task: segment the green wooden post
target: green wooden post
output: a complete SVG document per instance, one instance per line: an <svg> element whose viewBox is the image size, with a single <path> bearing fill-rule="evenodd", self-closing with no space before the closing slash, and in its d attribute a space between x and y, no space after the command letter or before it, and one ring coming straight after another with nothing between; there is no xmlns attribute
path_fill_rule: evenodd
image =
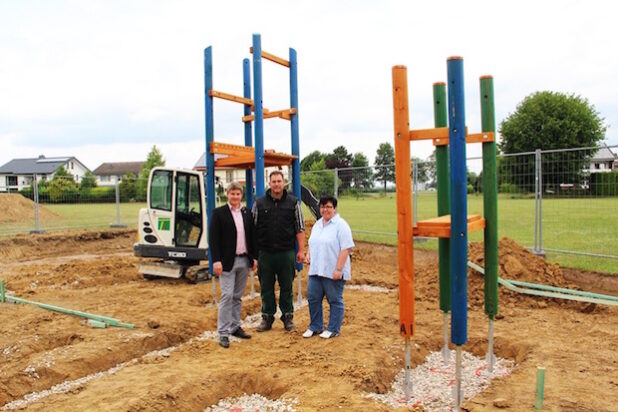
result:
<svg viewBox="0 0 618 412"><path fill-rule="evenodd" d="M448 154L448 145L436 146L437 193L438 199L437 211L439 216L450 214L450 184ZM450 295L450 250L449 252L450 240L447 238L439 238L439 278L440 308L444 313L448 313L451 308ZM441 82L433 83L434 113L434 123L435 127L447 127L447 110L446 87L445 83Z"/></svg>
<svg viewBox="0 0 618 412"><path fill-rule="evenodd" d="M537 366L537 375L536 390L534 407L538 410L542 409L543 405L544 395L545 371L545 368L541 366Z"/></svg>
<svg viewBox="0 0 618 412"><path fill-rule="evenodd" d="M0 302L3 303L5 302L5 292L4 281L2 280L0 280Z"/></svg>
<svg viewBox="0 0 618 412"><path fill-rule="evenodd" d="M484 216L486 223L484 234L485 282L485 312L492 321L498 312L498 223L497 200L497 177L496 154L496 142L483 142L483 190ZM493 80L492 76L481 76L480 81L482 124L482 132L495 132L495 116L494 103Z"/></svg>

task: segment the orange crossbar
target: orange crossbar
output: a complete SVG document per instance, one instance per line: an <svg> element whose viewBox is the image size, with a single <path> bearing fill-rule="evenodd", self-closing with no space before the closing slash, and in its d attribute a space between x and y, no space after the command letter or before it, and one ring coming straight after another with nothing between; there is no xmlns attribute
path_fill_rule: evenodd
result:
<svg viewBox="0 0 618 412"><path fill-rule="evenodd" d="M440 217L419 221L418 220L417 225L413 230L415 236L431 237L446 238L450 238L451 232L451 215L445 215ZM483 229L485 226L485 220L479 215L470 215L467 217L468 227L468 233Z"/></svg>
<svg viewBox="0 0 618 412"><path fill-rule="evenodd" d="M481 132L483 133L467 134L466 139L466 144L475 143L480 143L493 142L495 139L495 132ZM434 139L433 143L435 147L436 146L449 145L449 139L447 134L446 138Z"/></svg>
<svg viewBox="0 0 618 412"><path fill-rule="evenodd" d="M420 129L414 130L410 130L410 140L428 140L442 138L448 138L449 134L449 127L440 127L442 128Z"/></svg>
<svg viewBox="0 0 618 412"><path fill-rule="evenodd" d="M291 115L295 114L297 110L294 108L289 109L285 109L276 111L266 111L262 114L264 119L277 117L282 119L291 120ZM255 115L247 115L242 117L242 122L249 122L255 120Z"/></svg>
<svg viewBox="0 0 618 412"><path fill-rule="evenodd" d="M212 154L217 154L236 155L240 152L249 153L253 155L254 153L254 148L250 146L246 146L215 142L211 142L210 150Z"/></svg>
<svg viewBox="0 0 618 412"><path fill-rule="evenodd" d="M231 101L244 104L253 106L253 100L246 98L226 93L214 90L210 90L209 94L211 97L215 97L230 101Z"/></svg>
<svg viewBox="0 0 618 412"><path fill-rule="evenodd" d="M290 67L290 63L286 60L269 53L262 51L262 57L273 62L277 63L281 65L289 68ZM250 47L250 53L253 54L253 47Z"/></svg>

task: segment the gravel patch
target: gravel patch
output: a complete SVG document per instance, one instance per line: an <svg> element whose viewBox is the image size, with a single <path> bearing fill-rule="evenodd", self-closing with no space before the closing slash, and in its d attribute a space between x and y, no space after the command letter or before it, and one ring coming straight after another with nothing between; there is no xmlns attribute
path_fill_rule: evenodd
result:
<svg viewBox="0 0 618 412"><path fill-rule="evenodd" d="M389 293L393 291L393 289L389 289L384 287L370 285L366 285L362 284L364 285L347 285L346 284L345 289L355 290L359 290L367 292L376 293Z"/></svg>
<svg viewBox="0 0 618 412"><path fill-rule="evenodd" d="M411 371L410 378L412 388L410 400L406 403L404 389L405 369L400 371L393 382L391 391L385 394L370 393L366 396L396 408L422 406L428 411L450 411L454 406L455 370L455 351L451 350L449 361L444 363L441 352L434 352L427 356L425 362ZM462 350L462 386L463 398L466 400L470 399L487 388L492 379L505 377L509 375L514 365L513 361L496 357L493 374L487 371L487 361Z"/></svg>
<svg viewBox="0 0 618 412"><path fill-rule="evenodd" d="M224 412L233 411L237 412L248 411L261 412L265 411L272 412L295 412L294 404L298 403L296 399L287 398L283 398L276 400L271 400L258 394L249 395L245 394L237 398L227 398L222 400L217 404L209 407L205 409L205 412Z"/></svg>

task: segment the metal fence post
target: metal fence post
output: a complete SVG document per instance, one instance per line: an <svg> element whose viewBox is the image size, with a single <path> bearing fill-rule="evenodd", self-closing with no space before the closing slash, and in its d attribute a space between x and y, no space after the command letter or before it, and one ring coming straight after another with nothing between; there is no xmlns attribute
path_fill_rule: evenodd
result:
<svg viewBox="0 0 618 412"><path fill-rule="evenodd" d="M39 202L38 187L37 174L34 174L33 197L34 205L35 225L35 229L30 231L30 234L41 234L46 232L40 229L39 218Z"/></svg>
<svg viewBox="0 0 618 412"><path fill-rule="evenodd" d="M126 224L122 224L120 221L120 205L119 184L119 180L118 176L115 176L115 191L116 213L116 223L114 223L110 224L110 227L115 228L126 228L127 226Z"/></svg>
<svg viewBox="0 0 618 412"><path fill-rule="evenodd" d="M542 182L542 158L541 149L536 149L535 152L535 217L534 240L534 245L533 254L545 257L545 252L542 245L542 193L543 189Z"/></svg>
<svg viewBox="0 0 618 412"><path fill-rule="evenodd" d="M334 170L334 197L337 197L338 193L338 170L336 167Z"/></svg>

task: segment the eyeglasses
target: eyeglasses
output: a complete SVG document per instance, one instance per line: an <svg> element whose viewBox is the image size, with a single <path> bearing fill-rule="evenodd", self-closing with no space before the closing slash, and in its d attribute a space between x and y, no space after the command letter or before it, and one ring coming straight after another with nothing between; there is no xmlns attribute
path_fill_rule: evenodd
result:
<svg viewBox="0 0 618 412"><path fill-rule="evenodd" d="M330 205L320 205L320 208L325 209L334 209L334 206Z"/></svg>

